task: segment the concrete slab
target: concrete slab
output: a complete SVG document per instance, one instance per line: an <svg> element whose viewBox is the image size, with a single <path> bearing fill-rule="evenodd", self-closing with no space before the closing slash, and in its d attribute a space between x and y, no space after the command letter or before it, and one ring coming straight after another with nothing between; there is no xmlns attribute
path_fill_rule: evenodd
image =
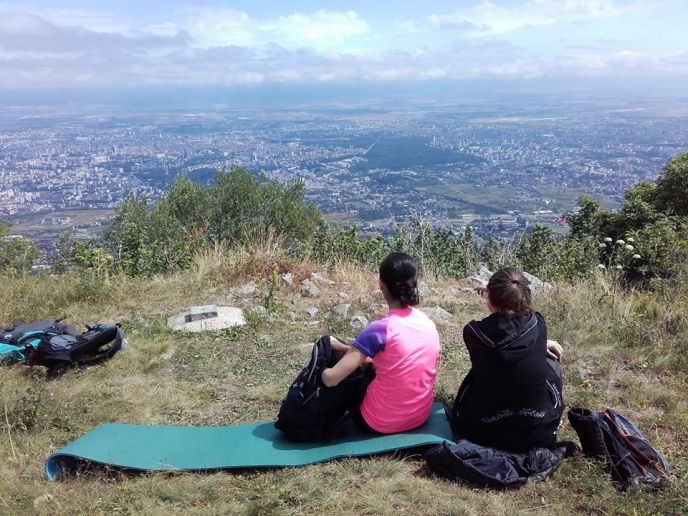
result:
<svg viewBox="0 0 688 516"><path fill-rule="evenodd" d="M220 330L231 327L245 325L246 321L243 312L240 308L232 307L217 307L217 316L198 320L190 321L186 319L191 315L191 310L182 313L168 318L167 325L174 330L192 332L211 331Z"/></svg>

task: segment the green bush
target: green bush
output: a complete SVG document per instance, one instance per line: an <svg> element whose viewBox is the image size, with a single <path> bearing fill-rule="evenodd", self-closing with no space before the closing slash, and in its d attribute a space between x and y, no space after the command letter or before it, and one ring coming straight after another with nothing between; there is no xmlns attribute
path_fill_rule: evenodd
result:
<svg viewBox="0 0 688 516"><path fill-rule="evenodd" d="M285 185L267 181L264 176L257 178L242 168L216 172L214 185L205 186L194 183L183 175L176 178L159 202L150 202L145 196L137 197L130 193L118 208L105 234L105 242L120 269L129 275L144 276L189 268L198 250L217 243L223 243L232 246L245 246L271 238L277 238L287 249L295 252L309 242L321 217L315 208L304 203L304 184L300 181Z"/></svg>
<svg viewBox="0 0 688 516"><path fill-rule="evenodd" d="M33 241L19 236L10 236L9 233L10 224L0 218L0 273L19 274L25 274L30 271L32 267L39 255L38 249Z"/></svg>
<svg viewBox="0 0 688 516"><path fill-rule="evenodd" d="M627 191L620 210L616 212L601 209L599 202L589 198L579 198L580 212L567 214L572 237L597 239L599 243L598 258L600 264L618 266L623 271L620 280L625 283L647 287L658 280L681 281L685 274L685 264L688 259L688 202L684 193L688 184L688 153L682 153L669 160L658 177L656 183L642 182ZM631 244L635 260L619 259L618 248L607 243L621 241Z"/></svg>

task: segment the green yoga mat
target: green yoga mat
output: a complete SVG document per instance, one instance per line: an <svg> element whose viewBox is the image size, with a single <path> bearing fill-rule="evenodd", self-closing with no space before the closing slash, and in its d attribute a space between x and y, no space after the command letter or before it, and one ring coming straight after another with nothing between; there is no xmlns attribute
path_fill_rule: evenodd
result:
<svg viewBox="0 0 688 516"><path fill-rule="evenodd" d="M353 424L344 437L335 441L319 443L294 443L287 440L274 426L274 422L268 422L225 427L200 427L135 425L115 423L101 425L52 455L46 461L45 470L49 480L56 480L64 473L74 470L83 460L113 467L145 471L179 470L196 471L242 468L297 467L349 456L363 456L435 444L451 439L451 432L441 403L435 403L429 420L422 426L409 432L387 435L363 434Z"/></svg>

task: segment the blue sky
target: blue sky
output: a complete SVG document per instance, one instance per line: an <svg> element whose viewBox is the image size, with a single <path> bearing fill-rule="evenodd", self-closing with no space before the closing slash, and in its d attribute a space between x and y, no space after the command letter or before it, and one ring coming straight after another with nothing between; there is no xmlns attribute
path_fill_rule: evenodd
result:
<svg viewBox="0 0 688 516"><path fill-rule="evenodd" d="M218 86L237 84L403 82L443 80L512 80L540 78L578 79L583 78L673 79L688 76L688 18L685 0L351 0L267 1L263 0L219 1L135 1L131 0L0 2L0 88L133 86L165 85Z"/></svg>

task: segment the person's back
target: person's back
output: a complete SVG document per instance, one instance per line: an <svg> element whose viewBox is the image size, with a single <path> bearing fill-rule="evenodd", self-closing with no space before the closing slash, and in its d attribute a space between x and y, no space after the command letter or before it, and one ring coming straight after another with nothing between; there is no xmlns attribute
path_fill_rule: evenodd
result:
<svg viewBox="0 0 688 516"><path fill-rule="evenodd" d="M369 386L361 406L361 412L366 422L375 430L384 433L395 433L418 427L430 416L433 399L433 392L440 348L439 337L434 324L423 312L411 307L390 310L387 314L367 327L352 344L366 355L373 357L373 365L376 376ZM383 343L378 349L370 349L369 343ZM375 333L380 336L371 338L370 333Z"/></svg>
<svg viewBox="0 0 688 516"><path fill-rule="evenodd" d="M469 323L464 330L464 339L471 358L470 392L466 392L457 408L460 414L456 427L459 434L475 443L507 450L522 452L533 448L552 445L560 414L548 396L547 381L550 375L546 357L546 330L543 319L537 314L512 320L503 314L496 313L481 321ZM512 334L503 338L495 328L499 326L511 326Z"/></svg>
<svg viewBox="0 0 688 516"><path fill-rule="evenodd" d="M360 410L353 414L353 421L364 431L383 433L394 433L413 429L423 424L431 412L434 386L440 349L439 336L434 324L425 314L414 308L419 302L417 287L417 267L412 258L404 253L391 253L381 262L379 285L390 310L387 314L365 328L356 338L350 348L343 345L340 350L347 353L334 367L323 370L322 378L325 385L329 387L335 386L361 363L372 363L372 370Z"/></svg>
<svg viewBox="0 0 688 516"><path fill-rule="evenodd" d="M561 396L561 377L558 363L549 363L547 357L550 344L554 355L561 356L561 348L556 342L547 340L547 328L541 315L533 311L530 305L530 293L525 279L517 269L504 269L494 274L487 286L489 316L480 321L473 321L464 328L464 340L470 355L472 368L459 390L452 415L452 428L458 436L479 444L516 452L525 452L536 447L549 447L554 443L563 407Z"/></svg>

